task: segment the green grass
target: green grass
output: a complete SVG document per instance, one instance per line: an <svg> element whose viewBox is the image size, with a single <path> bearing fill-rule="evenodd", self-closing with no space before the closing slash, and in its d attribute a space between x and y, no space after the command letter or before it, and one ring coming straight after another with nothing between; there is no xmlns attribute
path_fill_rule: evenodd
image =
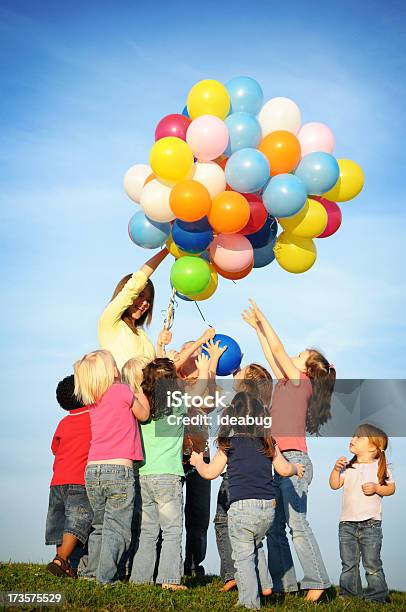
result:
<svg viewBox="0 0 406 612"><path fill-rule="evenodd" d="M237 600L236 592L221 595L218 591L222 583L217 576L208 576L203 579L189 579L184 582L189 587L189 591L173 593L164 591L159 586L135 586L125 583L104 587L90 581L57 578L48 573L44 565L28 564L1 563L0 568L0 591L41 592L59 591L64 592L66 599L63 609L83 611L98 610L113 612L128 610L132 612L200 611L209 612L230 612ZM387 605L371 604L358 600L347 600L343 602L338 598L336 588L330 588L317 606L317 610L324 610L354 612L381 610L406 610L406 593L391 592L391 603ZM287 596L284 600L271 597L263 606L263 610L272 610L307 611L315 609L314 604L304 602L303 596ZM35 609L31 607L25 609Z"/></svg>

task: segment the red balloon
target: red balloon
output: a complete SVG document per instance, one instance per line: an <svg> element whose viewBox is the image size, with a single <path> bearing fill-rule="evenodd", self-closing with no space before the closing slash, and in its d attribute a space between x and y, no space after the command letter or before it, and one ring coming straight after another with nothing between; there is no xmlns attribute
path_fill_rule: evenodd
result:
<svg viewBox="0 0 406 612"><path fill-rule="evenodd" d="M328 219L327 225L324 231L316 238L325 238L330 236L337 232L341 225L342 219L342 215L341 210L337 204L325 198L317 196L312 196L312 199L316 200L322 204L327 211Z"/></svg>
<svg viewBox="0 0 406 612"><path fill-rule="evenodd" d="M176 137L186 141L186 133L189 126L191 122L191 119L183 115L179 114L171 114L162 118L159 122L156 128L155 133L155 142L165 137Z"/></svg>
<svg viewBox="0 0 406 612"><path fill-rule="evenodd" d="M233 272L225 271L220 268L214 264L213 265L219 275L227 279L232 280L239 280L249 275L253 268L254 263L252 262L251 264L242 270L241 270L237 272Z"/></svg>
<svg viewBox="0 0 406 612"><path fill-rule="evenodd" d="M260 197L253 194L242 194L248 201L250 208L250 218L248 222L244 228L238 232L244 235L248 235L256 232L260 230L264 225L268 217L268 213L264 206L262 201Z"/></svg>

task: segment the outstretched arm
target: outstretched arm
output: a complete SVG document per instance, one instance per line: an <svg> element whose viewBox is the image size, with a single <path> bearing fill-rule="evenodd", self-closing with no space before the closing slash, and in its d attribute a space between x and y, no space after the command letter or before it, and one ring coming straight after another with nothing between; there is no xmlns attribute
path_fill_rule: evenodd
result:
<svg viewBox="0 0 406 612"><path fill-rule="evenodd" d="M273 355L270 347L265 335L261 322L259 321L253 308L249 308L243 311L242 316L243 320L249 324L255 330L262 349L265 357L269 364L271 368L273 373L278 380L285 378L284 374L282 370Z"/></svg>
<svg viewBox="0 0 406 612"><path fill-rule="evenodd" d="M141 268L141 271L145 273L148 279L167 255L169 252L167 248L165 247L147 261L145 263Z"/></svg>
<svg viewBox="0 0 406 612"><path fill-rule="evenodd" d="M287 353L282 342L263 313L256 304L254 300L250 299L251 305L256 317L260 323L262 329L276 363L283 372L287 378L299 384L300 376L300 371L294 364L292 360Z"/></svg>

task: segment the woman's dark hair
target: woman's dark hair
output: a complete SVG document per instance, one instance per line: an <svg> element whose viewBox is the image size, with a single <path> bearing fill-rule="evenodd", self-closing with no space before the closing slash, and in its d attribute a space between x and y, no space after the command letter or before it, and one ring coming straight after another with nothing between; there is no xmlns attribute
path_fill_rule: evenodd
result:
<svg viewBox="0 0 406 612"><path fill-rule="evenodd" d="M219 429L216 444L219 449L225 452L230 448L232 436L258 438L262 441L264 455L271 458L275 455L275 443L270 433L270 428L264 428L264 426L257 423L240 425L232 425L228 423L223 425ZM223 411L222 416L233 417L245 417L249 416L254 417L269 418L263 405L258 398L251 394L246 392L240 392L235 395L230 405Z"/></svg>
<svg viewBox="0 0 406 612"><path fill-rule="evenodd" d="M85 405L75 397L74 390L75 385L74 382L74 376L73 374L66 377L58 383L56 390L56 398L59 404L63 409L68 411L74 409L81 408Z"/></svg>
<svg viewBox="0 0 406 612"><path fill-rule="evenodd" d="M306 423L306 429L311 434L318 434L321 426L327 422L331 417L331 397L334 389L336 378L336 370L328 361L322 353L315 349L309 349L310 354L306 362L306 375L310 378L312 385L312 394L308 401Z"/></svg>
<svg viewBox="0 0 406 612"><path fill-rule="evenodd" d="M155 293L154 286L151 280L149 278L143 291L148 292L149 308L139 319L134 320L131 316L130 312L132 305L128 307L121 317L123 321L127 324L134 333L137 333L137 327L141 327L145 322L148 327L152 320ZM122 278L117 285L110 301L113 301L115 298L121 291L132 276L132 274L128 274Z"/></svg>
<svg viewBox="0 0 406 612"><path fill-rule="evenodd" d="M150 405L150 419L157 420L172 413L172 407L168 405L168 392L172 393L181 389L181 387L173 361L168 358L156 358L144 367L143 372L143 381L141 385L142 389L148 400Z"/></svg>

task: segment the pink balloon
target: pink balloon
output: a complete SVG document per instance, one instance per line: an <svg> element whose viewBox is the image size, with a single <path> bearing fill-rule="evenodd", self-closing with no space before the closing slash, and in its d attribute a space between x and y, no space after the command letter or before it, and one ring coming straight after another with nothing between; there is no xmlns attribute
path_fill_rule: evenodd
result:
<svg viewBox="0 0 406 612"><path fill-rule="evenodd" d="M186 140L186 136L187 130L191 122L189 118L183 115L179 114L169 114L161 119L157 125L155 132L155 141L165 137L177 137L183 140Z"/></svg>
<svg viewBox="0 0 406 612"><path fill-rule="evenodd" d="M254 254L252 245L246 237L239 234L218 234L214 239L209 248L210 255L213 263L221 269L227 272L238 272L248 267L253 261Z"/></svg>
<svg viewBox="0 0 406 612"><path fill-rule="evenodd" d="M325 238L330 236L337 232L341 225L342 219L342 215L341 210L336 203L322 197L316 196L312 196L312 199L316 200L322 204L326 210L328 217L328 221L325 230L316 238Z"/></svg>
<svg viewBox="0 0 406 612"><path fill-rule="evenodd" d="M198 161L206 162L215 159L221 155L227 147L229 136L227 126L222 120L215 116L211 115L202 115L192 121L187 131L186 140Z"/></svg>
<svg viewBox="0 0 406 612"><path fill-rule="evenodd" d="M313 152L325 152L330 153L334 150L335 139L331 129L325 124L316 122L312 122L303 125L297 135L299 141L301 146L301 153L302 157Z"/></svg>

